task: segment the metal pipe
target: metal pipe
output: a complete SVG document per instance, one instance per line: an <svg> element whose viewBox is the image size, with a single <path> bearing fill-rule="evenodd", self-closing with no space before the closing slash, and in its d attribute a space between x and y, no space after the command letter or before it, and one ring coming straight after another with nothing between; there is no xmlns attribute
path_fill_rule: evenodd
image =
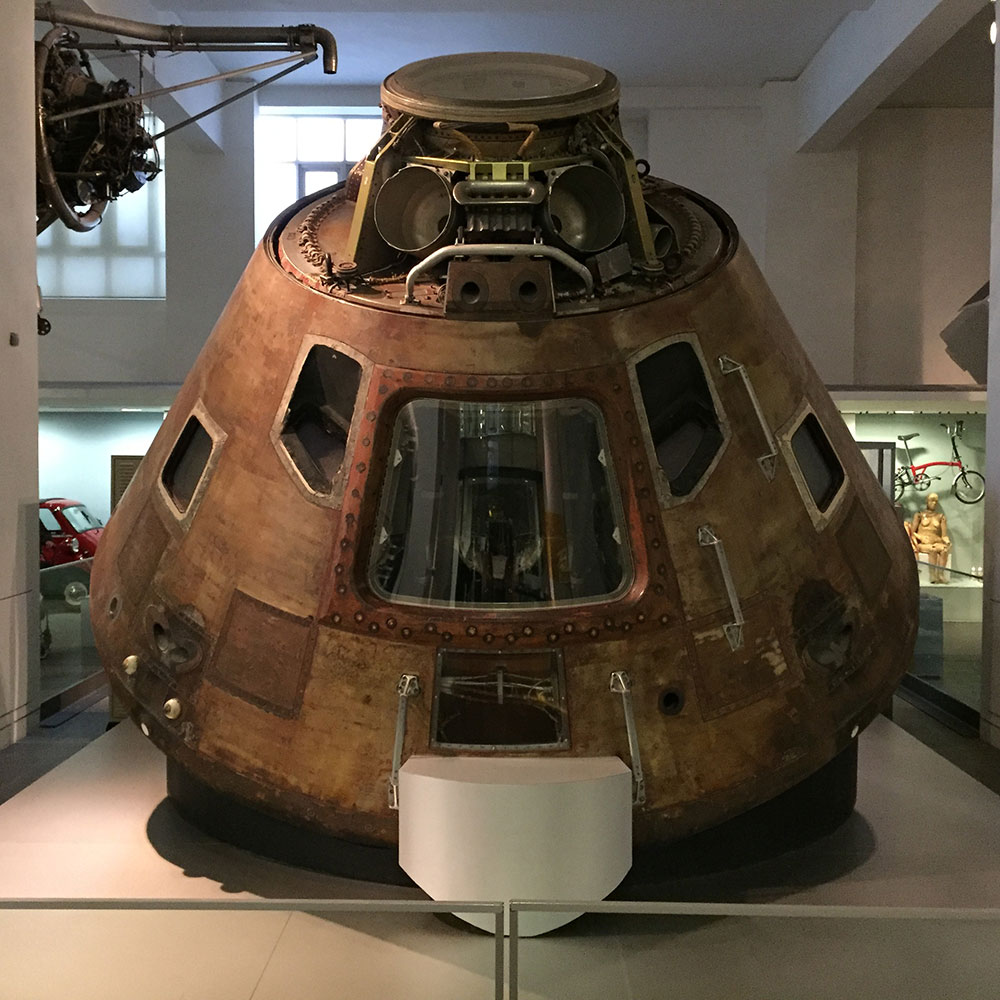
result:
<svg viewBox="0 0 1000 1000"><path fill-rule="evenodd" d="M274 27L160 25L90 12L70 10L56 7L50 2L35 5L35 20L90 29L147 41L165 43L173 52L202 43L279 43L290 49L319 48L323 51L323 71L327 74L335 74L337 63L336 39L329 30L310 24Z"/></svg>
<svg viewBox="0 0 1000 1000"><path fill-rule="evenodd" d="M453 244L438 249L416 264L407 274L404 304L415 302L413 290L417 277L446 259L453 257L496 256L543 256L554 260L569 268L580 277L584 284L588 296L593 295L593 277L586 267L561 249L541 244Z"/></svg>

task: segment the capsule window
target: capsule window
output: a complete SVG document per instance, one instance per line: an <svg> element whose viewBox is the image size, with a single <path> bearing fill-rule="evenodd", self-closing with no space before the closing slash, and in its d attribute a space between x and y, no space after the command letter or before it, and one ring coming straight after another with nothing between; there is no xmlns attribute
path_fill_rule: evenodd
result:
<svg viewBox="0 0 1000 1000"><path fill-rule="evenodd" d="M484 403L426 398L407 402L396 418L370 563L370 580L380 596L403 603L475 606L545 606L606 600L623 592L631 581L628 536L600 410L587 400L571 399Z"/></svg>
<svg viewBox="0 0 1000 1000"><path fill-rule="evenodd" d="M496 654L442 649L438 655L432 723L431 746L476 749L521 749L562 748L568 746L568 726L562 664L559 652L555 650L527 653Z"/></svg>
<svg viewBox="0 0 1000 1000"><path fill-rule="evenodd" d="M188 420L163 469L161 477L162 484L177 510L182 514L186 512L204 475L211 455L213 444L211 436L196 416L192 415Z"/></svg>
<svg viewBox="0 0 1000 1000"><path fill-rule="evenodd" d="M724 436L700 359L689 342L679 340L636 363L636 376L657 460L669 484L671 495L685 496L691 493L708 469L723 443Z"/></svg>
<svg viewBox="0 0 1000 1000"><path fill-rule="evenodd" d="M830 443L818 420L813 413L808 413L791 437L791 448L806 485L819 511L826 512L844 482L844 472Z"/></svg>
<svg viewBox="0 0 1000 1000"><path fill-rule="evenodd" d="M280 440L289 457L310 489L317 493L331 493L333 480L343 463L348 436L361 377L361 366L352 358L324 345L315 345L309 351L292 394L280 433Z"/></svg>

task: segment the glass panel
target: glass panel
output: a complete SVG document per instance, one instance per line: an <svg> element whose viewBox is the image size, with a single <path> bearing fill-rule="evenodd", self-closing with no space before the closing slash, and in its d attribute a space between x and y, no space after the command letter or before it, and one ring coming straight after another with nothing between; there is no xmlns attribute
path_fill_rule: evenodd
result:
<svg viewBox="0 0 1000 1000"><path fill-rule="evenodd" d="M266 158L272 162L281 161L292 162L296 157L296 121L293 117L262 115L258 115L255 121L255 131L254 136L256 156L262 159Z"/></svg>
<svg viewBox="0 0 1000 1000"><path fill-rule="evenodd" d="M108 207L106 214L112 218L105 218L104 226L113 222L116 240L119 246L146 247L149 241L150 190L147 184L136 192L128 192Z"/></svg>
<svg viewBox="0 0 1000 1000"><path fill-rule="evenodd" d="M83 505L63 508L62 512L71 525L77 532L81 532L101 527L101 522L88 511Z"/></svg>
<svg viewBox="0 0 1000 1000"><path fill-rule="evenodd" d="M438 655L432 728L432 746L467 748L491 748L496 747L528 749L567 746L568 738L561 656L554 650L532 653L503 654L442 650Z"/></svg>
<svg viewBox="0 0 1000 1000"><path fill-rule="evenodd" d="M65 245L71 247L82 247L94 249L96 245L100 244L102 232L101 228L103 220L96 228L85 232L80 232L63 227L63 234ZM58 226L64 226L60 221L53 223L53 227Z"/></svg>
<svg viewBox="0 0 1000 1000"><path fill-rule="evenodd" d="M288 407L281 433L281 440L289 456L311 489L320 494L332 491L333 479L342 464L361 376L361 367L355 360L326 346L316 345L310 351L302 368Z"/></svg>
<svg viewBox="0 0 1000 1000"><path fill-rule="evenodd" d="M212 439L196 416L191 415L163 470L162 482L178 510L183 513L187 510L207 465L212 449Z"/></svg>
<svg viewBox="0 0 1000 1000"><path fill-rule="evenodd" d="M147 257L114 256L109 259L109 265L111 280L111 294L116 297L148 298L156 295L156 280L154 259Z"/></svg>
<svg viewBox="0 0 1000 1000"><path fill-rule="evenodd" d="M302 195L305 196L335 184L340 180L338 172L329 170L305 170L303 173L303 186Z"/></svg>
<svg viewBox="0 0 1000 1000"><path fill-rule="evenodd" d="M355 162L367 156L375 144L382 132L382 118L354 117L348 117L345 121L345 127L346 145L344 158L349 161Z"/></svg>
<svg viewBox="0 0 1000 1000"><path fill-rule="evenodd" d="M823 430L814 414L809 412L791 438L792 449L800 469L818 509L822 512L828 508L844 480L844 474L839 462Z"/></svg>
<svg viewBox="0 0 1000 1000"><path fill-rule="evenodd" d="M52 511L47 508L39 508L39 515L41 526L46 530L52 532L59 532L62 530L60 525Z"/></svg>
<svg viewBox="0 0 1000 1000"><path fill-rule="evenodd" d="M106 276L106 261L105 257L73 256L67 253L63 258L61 294L68 297L105 297L108 292Z"/></svg>
<svg viewBox="0 0 1000 1000"><path fill-rule="evenodd" d="M58 223L53 223L36 237L36 246L39 248L47 248L52 246L53 234L53 227Z"/></svg>
<svg viewBox="0 0 1000 1000"><path fill-rule="evenodd" d="M53 296L59 293L60 260L53 254L39 254L36 261L37 282L41 289L43 299L47 296Z"/></svg>
<svg viewBox="0 0 1000 1000"><path fill-rule="evenodd" d="M668 481L673 496L684 496L691 492L707 470L723 442L723 434L718 422L713 401L700 360L689 342L676 342L636 363L636 375L657 459Z"/></svg>
<svg viewBox="0 0 1000 1000"><path fill-rule="evenodd" d="M296 159L300 161L340 161L344 159L344 122L342 118L320 116L297 117L297 152Z"/></svg>
<svg viewBox="0 0 1000 1000"><path fill-rule="evenodd" d="M420 399L404 405L396 420L370 566L370 578L377 591L392 599L421 604L468 605L538 605L595 600L621 591L628 583L628 557L622 543L627 534L610 465L602 415L592 403L578 399L491 403Z"/></svg>

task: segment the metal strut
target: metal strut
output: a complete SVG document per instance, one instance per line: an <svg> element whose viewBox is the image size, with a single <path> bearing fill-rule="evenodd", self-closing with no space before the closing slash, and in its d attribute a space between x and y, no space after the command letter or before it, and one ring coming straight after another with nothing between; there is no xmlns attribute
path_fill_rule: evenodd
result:
<svg viewBox="0 0 1000 1000"><path fill-rule="evenodd" d="M757 459L763 473L768 480L773 480L776 471L777 445L774 437L764 415L752 383L744 365L723 354L718 359L721 371L723 375L739 373L752 404L768 445L769 451Z"/></svg>
<svg viewBox="0 0 1000 1000"><path fill-rule="evenodd" d="M625 718L633 779L633 804L641 804L645 802L645 786L631 692L631 679L626 671L613 671L610 676L610 691L621 696Z"/></svg>
<svg viewBox="0 0 1000 1000"><path fill-rule="evenodd" d="M392 768L388 788L388 803L390 809L398 810L398 795L399 775L406 725L407 708L409 698L417 696L420 692L420 684L418 675L404 673L400 676L397 686L397 692L399 696L392 761Z"/></svg>
<svg viewBox="0 0 1000 1000"><path fill-rule="evenodd" d="M697 536L698 544L703 547L714 547L733 614L733 621L723 627L730 647L734 651L742 646L743 639L742 632L745 621L722 541L715 533L710 525L702 525L697 528Z"/></svg>

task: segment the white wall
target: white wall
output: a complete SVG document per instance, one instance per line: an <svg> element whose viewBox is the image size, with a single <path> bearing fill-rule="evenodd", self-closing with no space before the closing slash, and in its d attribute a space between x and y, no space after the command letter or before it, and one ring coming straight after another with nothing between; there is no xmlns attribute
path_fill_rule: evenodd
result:
<svg viewBox="0 0 1000 1000"><path fill-rule="evenodd" d="M94 515L106 522L110 513L111 455L144 455L162 422L163 414L156 412L125 413L60 411L40 413L38 433L38 468L39 497L63 497L82 501Z"/></svg>
<svg viewBox="0 0 1000 1000"><path fill-rule="evenodd" d="M948 357L939 335L964 302L989 278L991 177L992 173L992 111L988 109L889 109L876 111L859 129L856 136L859 164L858 191L858 248L855 374L858 384L971 384L973 378Z"/></svg>
<svg viewBox="0 0 1000 1000"><path fill-rule="evenodd" d="M29 4L6 4L0 42L0 133L5 141L0 163L0 216L3 220L3 239L0 245L0 748L23 736L31 708L36 709L39 689L38 656L36 437L38 338L36 333L34 259L34 165L32 59L33 20Z"/></svg>

